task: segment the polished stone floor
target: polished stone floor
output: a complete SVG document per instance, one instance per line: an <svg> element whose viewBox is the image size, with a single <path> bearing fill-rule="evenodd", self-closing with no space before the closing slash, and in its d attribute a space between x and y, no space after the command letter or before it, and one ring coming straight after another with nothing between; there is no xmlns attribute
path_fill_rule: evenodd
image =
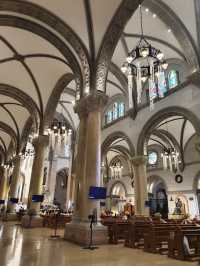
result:
<svg viewBox="0 0 200 266"><path fill-rule="evenodd" d="M89 251L83 250L78 246L67 242L61 239L53 240L48 237L52 234L52 231L48 229L24 229L12 223L0 224L0 266L150 266L155 266L159 265L164 266L186 266L188 265L193 266L198 264L196 263L191 263L172 260L168 259L166 256L150 254L144 252L140 250L133 250L119 245L115 246L105 245L94 251ZM63 235L62 231L58 232Z"/></svg>

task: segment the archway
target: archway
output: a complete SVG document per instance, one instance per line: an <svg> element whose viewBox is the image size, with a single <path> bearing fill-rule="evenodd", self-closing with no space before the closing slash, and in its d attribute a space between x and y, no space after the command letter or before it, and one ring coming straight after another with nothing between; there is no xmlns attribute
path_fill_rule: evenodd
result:
<svg viewBox="0 0 200 266"><path fill-rule="evenodd" d="M63 210L66 210L67 191L67 185L68 175L68 171L66 168L57 172L56 177L56 182L54 198L54 204L58 206Z"/></svg>
<svg viewBox="0 0 200 266"><path fill-rule="evenodd" d="M123 212L124 210L124 206L126 202L126 198L127 194L126 188L122 182L118 181L117 180L112 186L110 190L110 208L112 212L117 214Z"/></svg>
<svg viewBox="0 0 200 266"><path fill-rule="evenodd" d="M168 202L167 191L167 187L164 180L161 177L157 176L150 176L148 179L148 187L150 206L150 211L151 215L156 214L154 213L159 213L161 214L163 218L168 218Z"/></svg>

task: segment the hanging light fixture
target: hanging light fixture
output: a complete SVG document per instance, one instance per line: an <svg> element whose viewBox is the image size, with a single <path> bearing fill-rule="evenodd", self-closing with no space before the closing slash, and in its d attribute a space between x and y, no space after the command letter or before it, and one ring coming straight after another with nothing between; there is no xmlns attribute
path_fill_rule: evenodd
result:
<svg viewBox="0 0 200 266"><path fill-rule="evenodd" d="M60 121L54 120L52 124L48 129L47 132L50 137L50 145L59 152L61 147L61 146L65 145L70 144L69 138L71 138L72 133L72 129L68 128L68 126L66 122L64 121Z"/></svg>
<svg viewBox="0 0 200 266"><path fill-rule="evenodd" d="M120 161L116 162L110 166L111 172L111 178L114 179L118 179L122 178L122 174L123 166L122 166Z"/></svg>
<svg viewBox="0 0 200 266"><path fill-rule="evenodd" d="M141 103L142 94L143 88L143 83L148 80L149 91L150 109L153 109L154 100L157 96L162 97L164 96L162 91L159 91L158 84L165 82L164 70L166 70L168 66L167 62L164 60L164 56L163 52L158 49L154 47L148 42L144 36L143 29L142 8L140 3L139 7L141 27L141 34L139 42L136 47L133 48L126 59L121 68L122 72L127 74L128 80L128 86L129 98L132 97L133 83L133 77L137 78L136 79L137 87L137 100L138 104ZM130 109L133 106L129 106Z"/></svg>
<svg viewBox="0 0 200 266"><path fill-rule="evenodd" d="M179 164L181 161L179 159L179 153L173 148L165 148L163 153L161 153L161 156L163 160L163 167L166 171L168 168L171 172L175 172L179 171Z"/></svg>

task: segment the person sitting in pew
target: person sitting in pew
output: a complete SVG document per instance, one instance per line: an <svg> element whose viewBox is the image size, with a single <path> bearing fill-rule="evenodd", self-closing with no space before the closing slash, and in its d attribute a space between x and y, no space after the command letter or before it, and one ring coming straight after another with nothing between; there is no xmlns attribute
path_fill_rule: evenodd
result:
<svg viewBox="0 0 200 266"><path fill-rule="evenodd" d="M155 213L153 218L153 222L156 223L163 223L167 224L167 223L163 218L162 220L162 215L159 213Z"/></svg>

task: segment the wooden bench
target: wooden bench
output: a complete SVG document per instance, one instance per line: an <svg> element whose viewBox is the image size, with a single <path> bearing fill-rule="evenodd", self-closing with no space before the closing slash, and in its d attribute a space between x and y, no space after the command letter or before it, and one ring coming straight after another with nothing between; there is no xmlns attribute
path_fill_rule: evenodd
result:
<svg viewBox="0 0 200 266"><path fill-rule="evenodd" d="M168 256L171 258L182 260L199 260L200 256L200 230L199 226L194 228L179 228L175 231L170 233L168 244L169 249ZM188 252L187 245L187 241L189 245L189 248L191 252Z"/></svg>
<svg viewBox="0 0 200 266"><path fill-rule="evenodd" d="M130 221L128 226L128 230L126 235L125 246L128 247L135 248L139 248L143 247L144 243L144 234L148 232L149 232L149 230L151 223L149 220L139 220L135 219L137 220Z"/></svg>
<svg viewBox="0 0 200 266"><path fill-rule="evenodd" d="M169 241L170 233L173 232L177 231L178 229L181 230L187 229L192 230L196 230L197 227L193 225L187 225L163 224L154 224L152 225L151 226L149 232L145 234L144 239L144 251L154 253L166 254L168 251L168 245Z"/></svg>
<svg viewBox="0 0 200 266"><path fill-rule="evenodd" d="M109 244L118 244L119 240L121 240L125 241L125 239L128 229L129 221L127 220L123 220L122 218L114 217L111 218L103 219L102 222L103 225L108 227L108 235L109 241L108 239Z"/></svg>

